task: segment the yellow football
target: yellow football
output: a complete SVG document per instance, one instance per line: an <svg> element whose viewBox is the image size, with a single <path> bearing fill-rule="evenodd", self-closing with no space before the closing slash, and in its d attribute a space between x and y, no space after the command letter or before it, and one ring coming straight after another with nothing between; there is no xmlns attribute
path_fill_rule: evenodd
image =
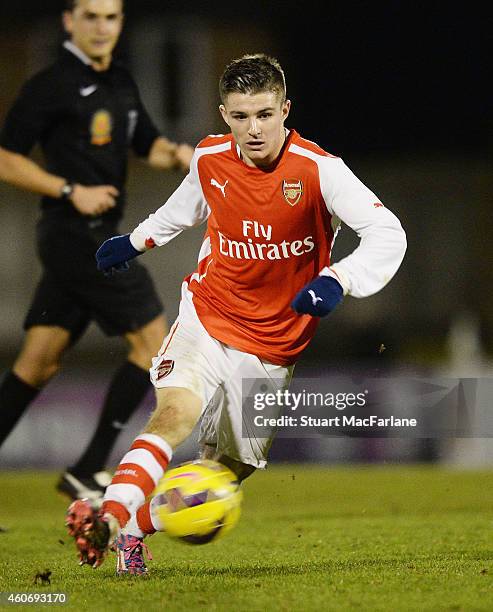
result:
<svg viewBox="0 0 493 612"><path fill-rule="evenodd" d="M235 474L228 468L217 462L209 460L198 460L183 464L166 472L156 488L154 494L156 498L153 504L167 534L191 544L204 544L223 536L235 526L240 516L242 496Z"/></svg>

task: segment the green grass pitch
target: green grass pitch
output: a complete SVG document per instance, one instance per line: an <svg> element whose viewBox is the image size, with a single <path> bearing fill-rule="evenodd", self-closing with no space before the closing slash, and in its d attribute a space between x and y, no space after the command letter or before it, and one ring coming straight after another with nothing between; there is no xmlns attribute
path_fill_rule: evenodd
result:
<svg viewBox="0 0 493 612"><path fill-rule="evenodd" d="M83 610L165 610L171 612L184 610L259 611L379 610L386 611L415 610L493 610L493 472L457 471L431 467L341 467L273 466L245 481L243 513L237 528L222 540L203 546L192 547L158 534L147 540L155 560L149 562L150 576L142 578L117 578L114 574L114 557L110 556L101 568L78 567L73 544L65 534L63 524L66 501L53 491L56 475L47 473L0 473L0 525L8 531L0 534L0 591L65 591L70 599L63 609ZM52 571L50 587L33 586L34 575L47 568Z"/></svg>

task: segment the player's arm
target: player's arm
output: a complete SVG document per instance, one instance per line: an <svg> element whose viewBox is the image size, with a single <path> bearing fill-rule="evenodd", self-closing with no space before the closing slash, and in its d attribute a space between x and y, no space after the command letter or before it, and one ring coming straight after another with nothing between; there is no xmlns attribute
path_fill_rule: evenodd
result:
<svg viewBox="0 0 493 612"><path fill-rule="evenodd" d="M360 239L358 247L348 256L336 263L322 269L319 276L300 291L295 298L292 305L297 312L320 316L324 316L333 310L346 294L359 298L369 296L381 290L396 273L403 259L407 246L405 233L397 217L383 205L379 198L360 181L340 159L328 158L319 166L321 188L328 210L333 217L340 219L357 233Z"/></svg>
<svg viewBox="0 0 493 612"><path fill-rule="evenodd" d="M396 273L402 262L407 246L406 235L398 218L381 201L375 194L362 183L340 159L329 159L328 161L335 162L332 172L332 179L323 185L324 195L329 211L356 232L360 240L358 247L348 256L324 269L321 274L336 277L344 289L344 293L359 298L370 296L383 289Z"/></svg>
<svg viewBox="0 0 493 612"><path fill-rule="evenodd" d="M19 188L53 198L67 197L81 214L90 215L100 214L115 206L115 199L119 192L115 187L108 185L88 187L77 184L70 185L71 193L65 196L65 187L69 184L66 179L47 172L43 168L26 156L0 147L0 180Z"/></svg>
<svg viewBox="0 0 493 612"><path fill-rule="evenodd" d="M124 270L128 268L128 261L157 246L165 245L184 230L198 225L206 220L210 211L203 194L198 174L197 165L198 156L194 155L190 167L190 171L180 185L165 203L158 210L137 226L131 234L116 236L104 242L96 253L97 268L106 273L110 273L114 270Z"/></svg>

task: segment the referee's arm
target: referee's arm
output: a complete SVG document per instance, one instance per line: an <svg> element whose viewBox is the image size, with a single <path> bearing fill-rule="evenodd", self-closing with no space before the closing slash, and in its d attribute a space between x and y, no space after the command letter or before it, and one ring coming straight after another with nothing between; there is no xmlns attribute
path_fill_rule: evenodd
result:
<svg viewBox="0 0 493 612"><path fill-rule="evenodd" d="M10 151L0 146L0 180L19 188L53 198L59 198L63 196L63 189L67 183L65 179L47 172L31 159L21 154ZM74 183L69 199L77 210L83 215L98 215L115 206L115 199L118 194L118 190L110 185L87 187Z"/></svg>
<svg viewBox="0 0 493 612"><path fill-rule="evenodd" d="M65 182L63 178L53 175L47 172L26 156L12 152L0 146L0 180L20 188L54 198L59 198Z"/></svg>
<svg viewBox="0 0 493 612"><path fill-rule="evenodd" d="M154 141L149 152L147 159L149 164L155 168L165 170L176 168L188 172L193 154L194 150L189 144L179 144L172 142L163 136L159 136Z"/></svg>

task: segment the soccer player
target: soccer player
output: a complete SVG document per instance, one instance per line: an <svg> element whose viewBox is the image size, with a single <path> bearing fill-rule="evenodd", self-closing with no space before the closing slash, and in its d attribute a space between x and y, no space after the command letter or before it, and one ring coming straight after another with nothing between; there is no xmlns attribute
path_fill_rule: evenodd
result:
<svg viewBox="0 0 493 612"><path fill-rule="evenodd" d="M16 186L42 195L42 215L37 229L38 247L43 273L25 321L26 336L20 354L0 385L0 444L8 436L28 406L59 369L63 353L77 341L93 319L107 335L123 336L129 345L128 359L115 373L105 400L101 418L89 446L79 461L62 476L57 487L75 499L81 497L102 498L105 482L103 468L117 436L150 387L148 370L167 329L162 306L149 275L142 265L132 265L126 275L104 277L94 267L94 252L102 240L117 233L125 202L124 188L129 147L153 167L165 170L177 167L187 171L194 150L188 145L178 145L161 136L144 108L134 80L125 68L112 61L112 54L122 29L123 9L122 0L73 0L67 2L62 22L69 36L56 63L27 81L9 113L0 136L0 179ZM46 170L28 158L29 153L36 142L40 142L46 162Z"/></svg>
<svg viewBox="0 0 493 612"><path fill-rule="evenodd" d="M283 71L276 60L260 53L233 60L220 78L221 115L232 133L207 137L197 146L188 176L164 205L129 234L108 239L97 252L98 267L105 272L121 268L148 249L166 244L183 230L207 221L207 228L196 271L183 282L180 312L150 369L158 401L153 415L117 468L99 515L85 502L75 501L68 510L67 524L78 545L81 561L98 567L113 536L125 527L117 539L119 573L145 574L142 536L163 528L155 511L161 497L146 501L166 469L175 448L188 437L201 416L200 441L205 457L220 461L233 470L240 481L265 464L272 438L242 437L242 379L267 379L274 389L285 389L296 361L313 336L320 319L331 312L347 294L360 298L379 292L395 274L406 252L406 236L397 218L340 160L285 126L290 108ZM341 219L357 233L361 240L355 251L335 264L330 261L331 250Z"/></svg>

